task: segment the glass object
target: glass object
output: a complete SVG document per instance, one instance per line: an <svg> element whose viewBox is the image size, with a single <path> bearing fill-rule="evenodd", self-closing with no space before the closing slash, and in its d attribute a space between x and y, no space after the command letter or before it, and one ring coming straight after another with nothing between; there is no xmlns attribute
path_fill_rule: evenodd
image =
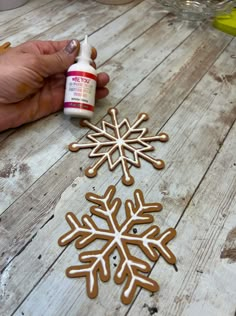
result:
<svg viewBox="0 0 236 316"><path fill-rule="evenodd" d="M184 19L193 20L201 20L213 17L217 15L229 14L234 6L236 6L236 0L226 0L222 1L218 0L180 0L155 0L159 3L167 7L169 11L179 16Z"/></svg>
<svg viewBox="0 0 236 316"><path fill-rule="evenodd" d="M124 4L132 2L134 0L98 0L96 1L104 4L112 4L110 5L115 4Z"/></svg>
<svg viewBox="0 0 236 316"><path fill-rule="evenodd" d="M14 9L23 5L27 2L29 1L27 0L0 0L0 11L8 10L13 9Z"/></svg>

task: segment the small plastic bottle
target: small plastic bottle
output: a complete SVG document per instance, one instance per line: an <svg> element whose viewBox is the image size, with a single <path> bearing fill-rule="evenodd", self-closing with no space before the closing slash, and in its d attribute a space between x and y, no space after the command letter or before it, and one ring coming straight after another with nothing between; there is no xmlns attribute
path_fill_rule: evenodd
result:
<svg viewBox="0 0 236 316"><path fill-rule="evenodd" d="M88 43L88 38L86 34L85 39L81 45L80 50L79 56L76 58L77 62L69 67L67 74L66 85L65 97L64 102L64 114L74 117L89 118L93 117L95 103L95 99L97 78L97 73L95 69L90 65L91 61L91 53L92 47Z"/></svg>

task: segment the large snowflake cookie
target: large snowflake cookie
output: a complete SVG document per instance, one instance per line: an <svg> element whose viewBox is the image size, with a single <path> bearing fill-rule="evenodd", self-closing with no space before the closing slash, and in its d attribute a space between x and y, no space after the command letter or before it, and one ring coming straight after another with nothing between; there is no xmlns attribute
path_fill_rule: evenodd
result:
<svg viewBox="0 0 236 316"><path fill-rule="evenodd" d="M58 240L59 246L65 246L76 239L75 247L81 249L98 239L105 240L105 245L99 250L89 251L85 251L80 254L79 259L83 264L69 267L66 271L66 275L73 278L78 277L86 277L87 293L90 298L95 298L98 293L98 275L103 282L109 281L111 275L109 258L115 249L119 252L120 261L115 271L114 280L117 284L126 283L121 295L121 299L124 304L129 304L133 299L138 286L153 292L157 291L159 287L156 281L150 278L147 274L151 272L151 268L150 264L131 254L129 245L137 245L146 256L146 257L155 262L161 256L170 264L175 264L176 260L174 255L167 246L167 243L175 237L176 233L175 229L169 228L160 234L160 230L158 226L154 225L140 233L134 233L134 225L138 225L152 223L154 219L150 212L158 212L162 209L162 205L158 203L145 203L142 191L135 189L134 196L134 202L127 200L125 204L126 219L120 224L118 223L117 214L121 206L121 200L114 197L116 191L114 186L109 186L103 197L92 193L87 193L86 198L91 202L95 204L90 210L92 214L100 218L104 219L107 225L107 229L102 229L97 226L92 218L88 215L83 215L81 223L73 213L66 213L66 219L71 229Z"/></svg>
<svg viewBox="0 0 236 316"><path fill-rule="evenodd" d="M70 144L69 147L70 151L75 152L80 149L91 148L92 150L88 156L92 158L98 158L94 165L86 169L85 174L89 177L93 177L97 175L97 172L101 165L107 161L111 171L115 169L120 163L122 167L123 171L122 183L126 185L131 185L134 183L134 179L130 173L130 166L141 167L140 158L144 159L153 165L157 169L162 169L165 165L163 161L159 159L155 159L147 155L146 152L153 151L154 147L150 145L150 142L156 141L165 142L169 139L167 134L161 133L155 136L146 136L148 129L139 127L142 122L150 119L146 113L141 113L133 124L131 125L128 119L124 119L122 122L118 123L117 117L118 111L114 108L110 108L107 113L111 116L112 123L102 121L101 128L94 125L87 120L82 120L82 125L88 127L96 133L87 135L87 138L92 142L83 144L75 142Z"/></svg>

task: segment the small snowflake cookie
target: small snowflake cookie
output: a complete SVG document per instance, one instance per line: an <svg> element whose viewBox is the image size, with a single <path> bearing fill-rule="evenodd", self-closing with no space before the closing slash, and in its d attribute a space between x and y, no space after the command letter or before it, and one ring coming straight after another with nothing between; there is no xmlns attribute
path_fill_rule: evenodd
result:
<svg viewBox="0 0 236 316"><path fill-rule="evenodd" d="M89 177L95 177L99 168L107 161L110 171L114 170L119 164L122 166L123 173L122 182L126 185L131 185L134 183L134 179L130 173L130 166L140 167L140 157L152 164L155 169L162 169L165 165L163 160L153 158L147 155L146 152L154 151L154 147L150 145L150 142L156 141L165 142L169 139L168 135L164 133L161 133L155 136L146 136L148 129L139 127L142 122L150 119L146 113L141 113L133 124L131 125L128 119L124 119L120 124L117 119L118 110L114 108L110 108L107 113L111 116L112 123L102 121L101 128L94 125L87 120L81 121L82 125L87 127L96 132L88 135L87 138L92 142L83 144L75 142L69 145L69 150L73 152L86 148L91 148L92 150L89 155L90 158L98 158L94 165L86 169L85 174Z"/></svg>
<svg viewBox="0 0 236 316"><path fill-rule="evenodd" d="M114 280L116 284L120 284L125 283L121 296L121 299L124 304L130 304L135 295L137 287L141 287L152 292L158 291L159 287L156 281L150 278L151 267L150 264L131 254L130 245L137 245L146 256L146 257L155 262L162 256L169 264L175 264L176 260L174 255L166 244L175 237L176 233L175 229L169 228L160 234L160 228L154 224L141 233L134 232L134 225L148 224L152 223L154 219L150 212L160 212L163 206L159 203L145 203L142 191L135 189L134 196L134 202L128 199L125 203L125 210L126 218L122 223L118 224L117 215L121 206L121 200L114 197L116 191L114 186L109 186L103 197L92 193L86 193L86 199L95 204L90 209L92 215L96 216L106 221L107 229L100 229L95 223L92 217L88 215L83 215L81 223L73 213L66 214L66 219L71 229L58 240L59 246L65 246L76 239L75 247L81 250L98 239L106 241L101 250L85 251L79 255L79 260L83 264L69 267L66 271L66 275L71 278L80 277L86 277L86 281L87 293L90 298L95 298L98 294L98 275L103 282L107 282L111 278L110 263L110 257L115 249L118 251L120 260L114 275Z"/></svg>

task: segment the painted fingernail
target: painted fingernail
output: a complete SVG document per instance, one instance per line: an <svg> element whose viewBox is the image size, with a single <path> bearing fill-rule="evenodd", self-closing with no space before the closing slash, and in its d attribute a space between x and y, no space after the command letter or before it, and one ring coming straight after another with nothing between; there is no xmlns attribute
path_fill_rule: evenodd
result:
<svg viewBox="0 0 236 316"><path fill-rule="evenodd" d="M70 41L64 49L64 50L67 54L71 54L75 51L78 46L78 41L74 39Z"/></svg>

